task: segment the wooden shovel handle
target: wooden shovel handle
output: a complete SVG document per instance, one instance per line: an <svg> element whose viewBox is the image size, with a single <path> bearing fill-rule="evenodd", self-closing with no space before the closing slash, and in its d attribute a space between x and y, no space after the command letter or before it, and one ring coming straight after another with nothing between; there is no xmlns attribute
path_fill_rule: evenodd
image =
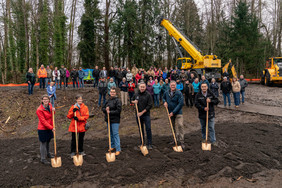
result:
<svg viewBox="0 0 282 188"><path fill-rule="evenodd" d="M111 153L111 142L110 129L110 117L109 113L107 113L108 119L108 130L109 144L109 153Z"/></svg>
<svg viewBox="0 0 282 188"><path fill-rule="evenodd" d="M142 147L144 145L143 136L141 125L140 118L138 115L138 113L139 113L137 104L135 104L136 110L137 115L136 113L139 125L140 132L142 144Z"/></svg>
<svg viewBox="0 0 282 188"><path fill-rule="evenodd" d="M78 151L78 141L77 128L77 120L75 120L75 130L76 144L76 154L78 155L79 154ZM74 116L76 116L76 112L74 112Z"/></svg>
<svg viewBox="0 0 282 188"><path fill-rule="evenodd" d="M209 109L206 114L206 145L208 141L208 123ZM207 108L209 108L209 103L207 103Z"/></svg>
<svg viewBox="0 0 282 188"><path fill-rule="evenodd" d="M169 120L172 132L174 138L175 144L177 147L177 142L175 134L172 123L171 118L169 115L169 112L167 107L165 107L166 109Z"/></svg>
<svg viewBox="0 0 282 188"><path fill-rule="evenodd" d="M56 131L53 131L54 137L54 149L55 159L57 157L56 144ZM54 130L55 128L55 115L53 109L52 111L52 115L53 125Z"/></svg>

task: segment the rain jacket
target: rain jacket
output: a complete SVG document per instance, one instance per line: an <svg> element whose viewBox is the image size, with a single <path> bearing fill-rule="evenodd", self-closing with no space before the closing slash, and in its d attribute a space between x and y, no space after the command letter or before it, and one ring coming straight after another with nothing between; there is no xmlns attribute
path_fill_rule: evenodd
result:
<svg viewBox="0 0 282 188"><path fill-rule="evenodd" d="M89 111L87 106L83 103L82 103L78 111L76 111L76 117L78 118L77 125L77 131L80 132L85 132L85 126L89 117ZM77 106L75 107L75 105L72 105L68 113L67 118L72 120L71 121L69 128L69 132L75 132L75 120L73 119L74 115L73 110L74 108L78 108Z"/></svg>
<svg viewBox="0 0 282 188"><path fill-rule="evenodd" d="M47 72L45 68L43 69L39 68L38 71L37 75L39 79L40 78L46 78L47 76Z"/></svg>
<svg viewBox="0 0 282 188"><path fill-rule="evenodd" d="M43 104L41 104L38 108L36 112L37 115L39 120L38 125L38 130L51 130L53 129L52 112L52 106L50 102L49 105L50 112L44 108Z"/></svg>

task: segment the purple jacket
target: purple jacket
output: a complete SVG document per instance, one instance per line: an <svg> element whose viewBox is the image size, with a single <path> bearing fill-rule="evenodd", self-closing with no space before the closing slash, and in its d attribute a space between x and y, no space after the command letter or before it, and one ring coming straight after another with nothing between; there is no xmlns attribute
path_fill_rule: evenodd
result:
<svg viewBox="0 0 282 188"><path fill-rule="evenodd" d="M147 91L152 95L154 95L154 93L152 85L147 85Z"/></svg>

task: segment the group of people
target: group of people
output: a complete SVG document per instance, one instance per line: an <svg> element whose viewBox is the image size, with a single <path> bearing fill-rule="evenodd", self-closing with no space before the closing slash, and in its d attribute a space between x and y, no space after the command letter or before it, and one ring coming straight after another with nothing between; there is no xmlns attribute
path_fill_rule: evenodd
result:
<svg viewBox="0 0 282 188"><path fill-rule="evenodd" d="M85 87L84 86L84 82L83 78L85 77L85 73L82 69L81 66L77 72L75 66L71 72L63 65L62 64L60 69L57 68L59 67L54 67L53 71L50 66L44 67L44 65L41 65L37 72L37 74L34 73L33 68L29 68L28 72L26 74L26 81L28 84L28 91L29 95L33 95L33 89L36 81L36 77L38 78L39 82L39 87L43 89L47 88L50 84L52 82L54 82L54 84L58 89L62 88L62 86L66 88L68 87L69 79L70 77L73 84L74 89L76 84L77 88L78 88L78 83L81 88Z"/></svg>

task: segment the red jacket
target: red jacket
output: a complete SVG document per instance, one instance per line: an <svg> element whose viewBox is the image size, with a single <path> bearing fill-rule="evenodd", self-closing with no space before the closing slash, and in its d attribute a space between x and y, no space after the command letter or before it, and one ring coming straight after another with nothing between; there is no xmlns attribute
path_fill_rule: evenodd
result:
<svg viewBox="0 0 282 188"><path fill-rule="evenodd" d="M138 81L143 77L139 74L140 73L136 74L135 79L136 79L136 83L140 82Z"/></svg>
<svg viewBox="0 0 282 188"><path fill-rule="evenodd" d="M50 112L44 108L43 104L41 104L38 108L36 112L37 115L39 120L38 125L38 130L51 130L53 129L52 112L52 106L50 102L49 104Z"/></svg>
<svg viewBox="0 0 282 188"><path fill-rule="evenodd" d="M134 92L135 84L134 83L130 84L129 82L128 87L128 91L130 92Z"/></svg>
<svg viewBox="0 0 282 188"><path fill-rule="evenodd" d="M76 115L78 119L77 124L77 131L80 132L85 132L85 126L89 117L89 111L87 106L83 103L80 106L80 110L76 111ZM74 104L70 109L68 113L67 118L72 119L69 128L69 132L75 132L75 120L73 119L74 115L73 111L74 107Z"/></svg>

